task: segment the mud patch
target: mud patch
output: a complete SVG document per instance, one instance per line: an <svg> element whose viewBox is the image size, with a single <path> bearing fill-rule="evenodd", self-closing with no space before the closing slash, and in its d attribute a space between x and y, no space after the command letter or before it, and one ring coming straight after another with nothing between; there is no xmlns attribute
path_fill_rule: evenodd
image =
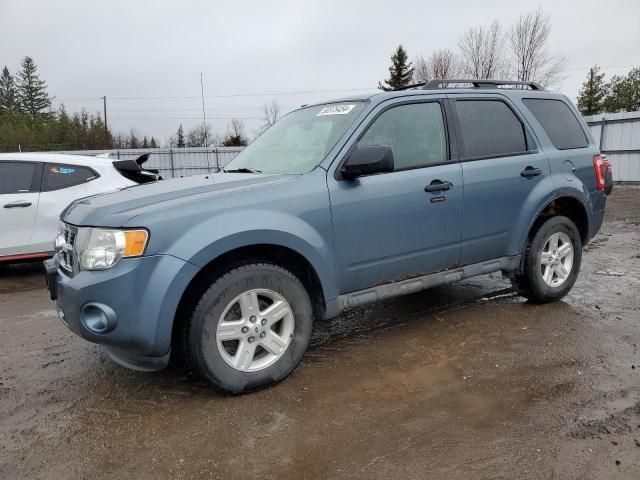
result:
<svg viewBox="0 0 640 480"><path fill-rule="evenodd" d="M596 437L600 437L603 435L616 435L633 433L638 432L640 435L640 401L634 405L623 410L612 414L603 419L587 421L582 422L569 434L575 438L584 439Z"/></svg>

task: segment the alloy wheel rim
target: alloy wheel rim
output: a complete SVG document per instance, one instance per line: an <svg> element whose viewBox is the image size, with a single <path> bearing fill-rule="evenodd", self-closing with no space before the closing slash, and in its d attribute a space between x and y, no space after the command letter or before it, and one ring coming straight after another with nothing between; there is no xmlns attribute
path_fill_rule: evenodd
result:
<svg viewBox="0 0 640 480"><path fill-rule="evenodd" d="M219 319L216 330L216 341L219 353L228 365L241 372L253 372L261 370L270 366L283 356L290 344L294 333L294 316L291 307L284 297L276 292L269 289L254 289L241 293L227 305Z"/></svg>
<svg viewBox="0 0 640 480"><path fill-rule="evenodd" d="M572 242L568 235L562 232L555 232L546 241L543 248L540 259L540 269L543 280L548 286L556 288L562 285L568 278L572 270L574 258L574 251Z"/></svg>

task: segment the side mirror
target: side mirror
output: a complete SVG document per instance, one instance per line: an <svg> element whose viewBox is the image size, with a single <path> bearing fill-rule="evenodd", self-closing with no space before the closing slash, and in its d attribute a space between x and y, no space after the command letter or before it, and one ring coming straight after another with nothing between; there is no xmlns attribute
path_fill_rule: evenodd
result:
<svg viewBox="0 0 640 480"><path fill-rule="evenodd" d="M356 148L349 156L340 171L343 178L347 180L353 180L358 177L378 173L392 172L394 168L394 162L392 149L388 146L362 146Z"/></svg>

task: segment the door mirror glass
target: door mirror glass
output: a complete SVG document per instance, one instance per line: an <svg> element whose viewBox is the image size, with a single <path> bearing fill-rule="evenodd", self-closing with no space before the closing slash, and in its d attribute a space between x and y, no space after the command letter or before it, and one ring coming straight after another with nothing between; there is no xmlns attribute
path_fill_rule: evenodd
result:
<svg viewBox="0 0 640 480"><path fill-rule="evenodd" d="M352 152L340 170L342 177L347 180L352 180L358 177L363 176L380 173L392 172L394 169L394 161L392 149L388 146L374 145L376 146L359 146Z"/></svg>

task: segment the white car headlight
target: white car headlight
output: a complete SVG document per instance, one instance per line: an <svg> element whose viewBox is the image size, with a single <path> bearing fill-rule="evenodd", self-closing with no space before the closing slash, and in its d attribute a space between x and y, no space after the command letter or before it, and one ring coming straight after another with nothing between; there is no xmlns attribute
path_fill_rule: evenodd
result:
<svg viewBox="0 0 640 480"><path fill-rule="evenodd" d="M145 250L149 233L145 230L124 230L88 227L79 227L75 247L81 270L102 270L110 268L117 264L123 258L141 256Z"/></svg>

